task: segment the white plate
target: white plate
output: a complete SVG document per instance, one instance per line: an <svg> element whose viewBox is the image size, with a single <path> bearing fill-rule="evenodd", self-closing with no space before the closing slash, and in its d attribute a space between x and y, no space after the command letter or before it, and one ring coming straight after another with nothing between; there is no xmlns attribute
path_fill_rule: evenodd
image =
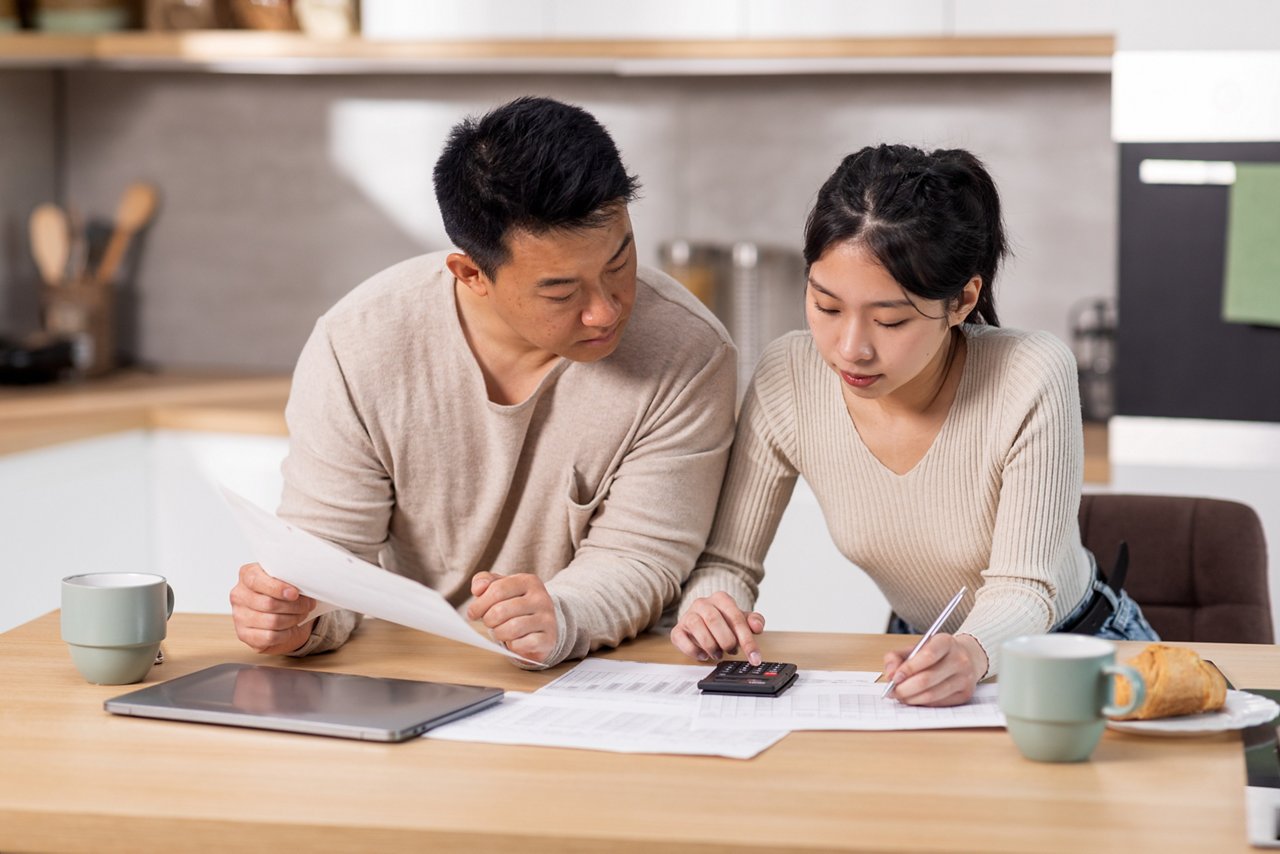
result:
<svg viewBox="0 0 1280 854"><path fill-rule="evenodd" d="M1141 721L1107 721L1111 729L1129 733L1158 736L1193 736L1239 729L1267 722L1280 714L1280 707L1270 699L1244 691L1228 690L1224 707L1221 711L1196 715Z"/></svg>

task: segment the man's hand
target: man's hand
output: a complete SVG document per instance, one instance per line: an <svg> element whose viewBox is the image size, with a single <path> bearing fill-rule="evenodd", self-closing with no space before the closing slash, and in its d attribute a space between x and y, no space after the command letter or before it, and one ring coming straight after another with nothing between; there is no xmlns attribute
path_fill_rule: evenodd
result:
<svg viewBox="0 0 1280 854"><path fill-rule="evenodd" d="M259 653L268 654L287 653L297 650L308 640L312 627L310 622L302 622L316 605L315 600L302 595L296 588L267 574L259 564L251 563L240 567L239 581L229 595L237 638Z"/></svg>
<svg viewBox="0 0 1280 854"><path fill-rule="evenodd" d="M930 639L910 661L905 661L911 649L900 650L888 653L884 656L884 679L897 681L891 695L904 704L926 706L951 706L966 703L972 696L977 684L986 673L988 665L987 655L976 639L968 634L953 635L940 633Z"/></svg>
<svg viewBox="0 0 1280 854"><path fill-rule="evenodd" d="M758 665L762 659L754 636L763 632L765 620L757 611L746 615L727 592L720 591L711 596L697 599L672 630L671 639L674 645L687 655L700 661L718 660L725 654L734 653L740 648L753 665Z"/></svg>
<svg viewBox="0 0 1280 854"><path fill-rule="evenodd" d="M479 572L472 578L471 591L475 598L468 607L467 614L470 619L479 620L491 631L493 637L513 652L533 661L544 662L557 645L558 633L554 602L542 581L533 574L525 573L503 576L487 572Z"/></svg>

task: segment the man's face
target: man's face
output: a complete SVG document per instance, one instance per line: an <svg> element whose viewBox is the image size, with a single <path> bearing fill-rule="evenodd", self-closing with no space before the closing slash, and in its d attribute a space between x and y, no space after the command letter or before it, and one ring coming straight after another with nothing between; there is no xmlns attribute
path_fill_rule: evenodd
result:
<svg viewBox="0 0 1280 854"><path fill-rule="evenodd" d="M592 362L611 354L619 343L635 300L637 262L631 223L626 205L618 205L601 227L578 230L556 230L537 234L515 230L506 237L511 258L494 272L488 294L493 309L514 335L534 348L579 362Z"/></svg>

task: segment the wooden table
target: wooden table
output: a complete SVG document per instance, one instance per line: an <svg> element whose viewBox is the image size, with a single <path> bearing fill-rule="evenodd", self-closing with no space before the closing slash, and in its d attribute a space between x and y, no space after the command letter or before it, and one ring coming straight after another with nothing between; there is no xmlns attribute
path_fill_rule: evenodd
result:
<svg viewBox="0 0 1280 854"><path fill-rule="evenodd" d="M1043 765L1021 759L1003 729L888 733L794 733L753 760L640 755L420 740L393 745L111 716L101 701L129 689L86 685L71 665L54 612L0 637L0 851L433 851L797 851L1244 851L1244 762L1237 732L1190 739L1154 738L1108 732L1089 763ZM572 665L541 673L520 672L498 656L373 620L342 650L293 665L335 671L535 689ZM222 662L263 660L238 644L226 616L177 614L170 624L166 663L150 672L149 683ZM880 636L770 633L763 639L766 655L808 668L874 670L884 650L904 640ZM1240 687L1280 687L1280 647L1206 644L1196 646ZM609 655L626 659L675 662L680 658L664 637L648 636Z"/></svg>

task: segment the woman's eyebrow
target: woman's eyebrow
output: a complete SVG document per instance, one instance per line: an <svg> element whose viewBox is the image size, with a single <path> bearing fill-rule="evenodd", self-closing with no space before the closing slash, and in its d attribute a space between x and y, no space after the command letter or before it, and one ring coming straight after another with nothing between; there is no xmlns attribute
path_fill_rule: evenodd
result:
<svg viewBox="0 0 1280 854"><path fill-rule="evenodd" d="M914 303L906 298L895 300L882 300L866 304L874 308L887 308L914 307ZM808 285L829 298L839 301L843 301L838 296L823 286L810 276L808 280Z"/></svg>

